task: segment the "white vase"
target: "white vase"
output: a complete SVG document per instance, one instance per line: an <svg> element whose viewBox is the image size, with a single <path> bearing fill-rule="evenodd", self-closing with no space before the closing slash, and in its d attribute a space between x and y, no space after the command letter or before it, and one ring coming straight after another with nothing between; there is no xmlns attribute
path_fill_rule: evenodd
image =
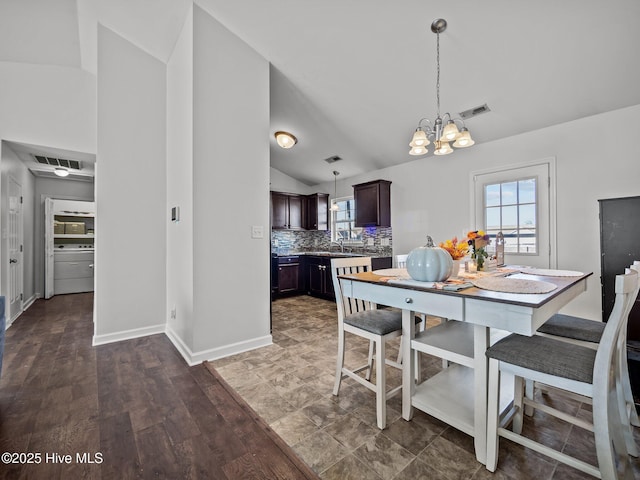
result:
<svg viewBox="0 0 640 480"><path fill-rule="evenodd" d="M451 277L458 277L459 272L460 268L460 259L454 259L453 262L453 268Z"/></svg>

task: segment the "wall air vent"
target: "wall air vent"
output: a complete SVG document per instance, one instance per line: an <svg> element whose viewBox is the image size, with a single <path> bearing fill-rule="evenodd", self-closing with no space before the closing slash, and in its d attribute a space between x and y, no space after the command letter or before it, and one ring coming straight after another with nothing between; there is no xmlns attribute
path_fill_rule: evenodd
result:
<svg viewBox="0 0 640 480"><path fill-rule="evenodd" d="M338 161L342 160L342 158L336 155L324 159L324 161L330 164L334 163Z"/></svg>
<svg viewBox="0 0 640 480"><path fill-rule="evenodd" d="M487 104L484 104L484 105L473 108L459 113L460 117L465 120L476 116L481 114L486 113L491 111Z"/></svg>
<svg viewBox="0 0 640 480"><path fill-rule="evenodd" d="M41 164L54 166L57 167L63 167L77 170L81 170L82 166L80 162L75 160L70 160L58 158L41 156L39 155L34 155L37 162Z"/></svg>

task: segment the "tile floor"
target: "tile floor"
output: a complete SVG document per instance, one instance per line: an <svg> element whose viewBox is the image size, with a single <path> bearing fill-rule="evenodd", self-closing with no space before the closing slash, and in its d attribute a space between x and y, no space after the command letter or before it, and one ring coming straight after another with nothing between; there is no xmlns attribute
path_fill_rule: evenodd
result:
<svg viewBox="0 0 640 480"><path fill-rule="evenodd" d="M351 380L344 380L338 398L332 395L337 347L337 317L335 303L307 296L299 296L273 301L273 345L212 362L213 366L301 457L324 479L408 479L452 480L457 479L559 479L563 480L585 478L584 474L501 438L498 470L493 474L475 459L471 437L419 411L409 423L401 418L401 404L399 395L388 401L387 429L380 431L376 426L374 394ZM526 420L525 428L533 438L544 438L548 444L595 464L594 435L536 411L535 417ZM368 345L363 339L349 335L347 339L346 365L353 366L365 363ZM547 396L547 402L574 415L590 416L590 406L558 397ZM427 378L441 369L441 360L423 355L421 360L423 375ZM400 385L399 370L388 369L388 385ZM640 461L634 460L636 478L640 478ZM640 432L636 432L639 445Z"/></svg>

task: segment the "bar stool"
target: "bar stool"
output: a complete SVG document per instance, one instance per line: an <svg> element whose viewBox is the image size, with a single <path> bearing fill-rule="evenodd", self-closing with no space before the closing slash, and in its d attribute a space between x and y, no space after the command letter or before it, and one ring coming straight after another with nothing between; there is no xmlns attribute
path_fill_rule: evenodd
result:
<svg viewBox="0 0 640 480"><path fill-rule="evenodd" d="M628 273L616 277L616 300L597 350L538 335L531 337L512 334L486 350L486 354L489 359L489 384L487 442L487 470L495 471L498 460L499 437L503 437L555 459L596 477L606 479L633 478L622 429L627 419L621 418L618 403L619 390L616 385L618 377L619 361L619 340L626 328L630 303L636 299L632 296L638 287L638 273L629 269ZM523 405L528 405L581 427L594 431L598 464L594 466L544 445L522 435ZM524 380L529 380L593 399L593 424L566 414L546 405L524 398ZM499 403L500 375L505 372L515 375L514 406L504 418L500 418ZM512 430L504 428L509 421L513 421ZM622 469L620 475L617 466Z"/></svg>

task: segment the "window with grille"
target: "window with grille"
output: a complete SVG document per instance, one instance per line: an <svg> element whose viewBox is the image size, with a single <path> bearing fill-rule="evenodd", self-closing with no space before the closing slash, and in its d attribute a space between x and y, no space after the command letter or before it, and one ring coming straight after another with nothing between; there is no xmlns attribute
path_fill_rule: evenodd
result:
<svg viewBox="0 0 640 480"><path fill-rule="evenodd" d="M362 243L362 228L355 228L355 203L353 197L344 197L333 200L332 204L337 204L339 210L335 211L331 211L331 233L332 241L336 242L351 243Z"/></svg>
<svg viewBox="0 0 640 480"><path fill-rule="evenodd" d="M538 254L537 191L537 177L532 177L484 185L484 209L485 231L494 239L491 244L495 245L495 237L499 230L503 232L505 239L505 253L528 254Z"/></svg>

